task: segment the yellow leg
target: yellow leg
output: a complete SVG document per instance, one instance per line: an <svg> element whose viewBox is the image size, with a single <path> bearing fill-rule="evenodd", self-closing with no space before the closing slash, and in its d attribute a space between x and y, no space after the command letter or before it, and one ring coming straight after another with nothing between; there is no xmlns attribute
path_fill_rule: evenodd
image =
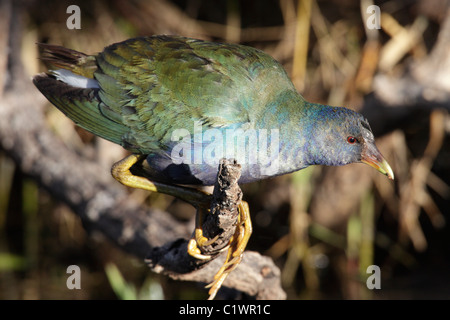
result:
<svg viewBox="0 0 450 320"><path fill-rule="evenodd" d="M153 181L143 177L132 174L130 170L133 165L145 159L146 155L139 155L133 154L121 160L113 165L111 171L114 178L121 183L127 186L170 195L176 197L189 203L196 207L205 207L209 206L211 199L211 195L205 192L195 189Z"/></svg>
<svg viewBox="0 0 450 320"><path fill-rule="evenodd" d="M127 186L171 195L187 202L197 208L196 225L195 231L193 236L188 243L188 253L195 258L203 260L209 260L211 256L202 254L199 248L207 246L217 240L218 236L209 240L203 236L202 223L205 212L209 212L209 209L212 196L209 194L196 189L173 185L152 181L146 178L132 174L130 170L133 165L145 159L145 155L138 155L132 154L113 165L111 171L114 178L121 183ZM242 259L242 255L245 249L252 232L252 228L248 204L242 200L239 205L239 212L238 221L234 235L230 238L229 245L222 250L228 249L226 260L214 277L214 281L208 286L210 295L209 299L214 299L223 282L231 271L235 269Z"/></svg>
<svg viewBox="0 0 450 320"><path fill-rule="evenodd" d="M234 234L230 241L226 259L223 265L216 274L212 283L206 286L210 288L209 293L210 295L208 299L210 300L214 299L217 293L227 276L238 266L242 259L242 256L252 232L252 227L248 203L242 200L239 205L239 210L238 223Z"/></svg>
<svg viewBox="0 0 450 320"><path fill-rule="evenodd" d="M208 244L208 239L204 237L199 221L202 221L203 213L204 210L209 210L211 195L196 189L173 185L152 181L146 178L132 174L130 170L132 166L141 161L145 160L145 155L140 155L132 154L112 165L111 172L114 178L121 183L129 187L137 188L160 193L171 195L187 202L197 208L196 228L195 230L194 237L188 242L188 253L192 256L198 259L205 260L210 259L210 256L201 254L199 247L204 246Z"/></svg>

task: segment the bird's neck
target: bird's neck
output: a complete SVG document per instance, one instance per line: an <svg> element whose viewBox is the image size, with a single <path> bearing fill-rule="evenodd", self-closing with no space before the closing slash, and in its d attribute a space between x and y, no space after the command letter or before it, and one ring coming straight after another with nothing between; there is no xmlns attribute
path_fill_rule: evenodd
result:
<svg viewBox="0 0 450 320"><path fill-rule="evenodd" d="M310 119L303 125L305 126L302 142L304 155L302 161L306 166L313 165L317 165L338 166L346 164L339 155L341 151L339 147L330 143L329 136L337 134L334 131L338 129L339 124L333 121L334 115L339 108L331 106L306 102L306 119Z"/></svg>
<svg viewBox="0 0 450 320"><path fill-rule="evenodd" d="M330 128L325 128L328 123L321 120L329 113L332 113L335 107L307 102L296 92L288 91L267 105L265 114L261 119L261 127L268 127L279 129L279 160L278 175L284 174L300 170L310 165L340 165L332 162L328 156L334 150L327 150L326 144L323 143L323 134Z"/></svg>
<svg viewBox="0 0 450 320"><path fill-rule="evenodd" d="M309 131L310 124L306 119L309 115L317 106L306 102L300 94L292 90L286 90L275 97L265 105L257 122L257 127L269 129L273 132L277 131L279 135L278 142L278 156L277 173L272 175L280 175L296 171L308 166L304 158L306 144L307 140L302 132Z"/></svg>

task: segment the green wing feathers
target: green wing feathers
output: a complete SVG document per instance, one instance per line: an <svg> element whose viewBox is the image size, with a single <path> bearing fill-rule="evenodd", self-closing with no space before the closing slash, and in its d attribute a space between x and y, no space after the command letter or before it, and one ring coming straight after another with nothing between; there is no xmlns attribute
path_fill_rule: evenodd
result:
<svg viewBox="0 0 450 320"><path fill-rule="evenodd" d="M122 137L129 129L122 124L113 121L103 115L100 111L99 106L101 103L98 96L98 89L85 88L87 89L73 87L62 82L47 74L41 74L34 77L33 81L35 85L47 99L68 117L81 127L103 138L118 144L122 146Z"/></svg>
<svg viewBox="0 0 450 320"><path fill-rule="evenodd" d="M122 137L129 129L118 120L104 115L101 110L102 102L99 96L99 88L79 88L58 80L55 71L48 74L41 74L34 77L33 82L43 95L62 112L81 127L103 138L118 144L122 144ZM38 44L42 51L42 55L41 59L45 62L62 69L67 70L74 74L94 81L94 73L97 69L94 56L89 56L77 51L58 46L43 44Z"/></svg>
<svg viewBox="0 0 450 320"><path fill-rule="evenodd" d="M42 60L60 69L36 76L33 80L38 89L59 109L80 126L101 137L121 145L132 152L147 154L167 152L173 144L171 134L174 129L186 129L193 133L194 121L200 122L204 129L249 126L255 123L255 117L265 113L264 108L279 90L295 90L281 65L266 54L253 48L229 44L220 44L174 36L154 36L131 39L111 45L96 55L89 55L58 46L39 44L43 51Z"/></svg>

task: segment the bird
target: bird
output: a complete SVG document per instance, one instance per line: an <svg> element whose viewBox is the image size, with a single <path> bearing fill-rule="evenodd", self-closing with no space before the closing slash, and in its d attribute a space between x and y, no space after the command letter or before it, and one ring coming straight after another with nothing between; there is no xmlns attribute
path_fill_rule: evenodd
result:
<svg viewBox="0 0 450 320"><path fill-rule="evenodd" d="M51 103L79 126L96 135L120 145L131 153L113 165L111 171L114 178L126 186L173 195L194 205L198 211L194 236L189 240L188 253L198 259L209 260L211 256L203 253L201 248L215 241L203 236L201 224L209 209L211 195L197 187L213 185L217 177L219 160L223 158L234 158L241 166L240 185L297 171L313 165L338 166L361 162L370 165L390 179L394 179L393 171L376 146L374 136L367 119L359 113L348 108L331 106L306 101L296 89L282 65L264 51L248 46L195 39L174 35L154 35L134 38L109 45L102 52L90 55L60 46L40 43L43 61L52 66L50 70L32 77L34 85ZM247 202L241 201L238 208L239 214L236 234L230 241L226 260L210 285L209 298L213 300L227 276L239 264L252 231L250 214ZM137 164L141 165L142 175L130 169Z"/></svg>

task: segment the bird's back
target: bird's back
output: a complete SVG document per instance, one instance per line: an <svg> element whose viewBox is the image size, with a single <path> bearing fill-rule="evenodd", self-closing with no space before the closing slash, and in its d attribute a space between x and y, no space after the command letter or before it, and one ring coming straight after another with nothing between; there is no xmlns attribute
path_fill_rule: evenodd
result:
<svg viewBox="0 0 450 320"><path fill-rule="evenodd" d="M161 171L169 165L171 153L179 141L174 141L173 132L177 130L190 133L194 144L194 135L200 126L202 132L213 129L219 130L225 135L226 129L259 129L260 119L270 112L275 114L277 110L267 110L266 106L278 107L274 101L281 92L290 91L297 93L282 66L270 56L254 48L233 44L223 44L173 36L151 36L132 39L111 45L98 55L90 56L60 47L43 45L47 60L62 69L55 71L49 75L39 75L34 78L34 83L47 98L80 126L99 136L119 144L136 153L148 154L150 165ZM209 167L204 164L193 171L203 172ZM183 177L177 168L172 175ZM216 166L208 175L214 178Z"/></svg>
<svg viewBox="0 0 450 320"><path fill-rule="evenodd" d="M203 125L203 129L237 127L244 124L252 125L255 118L264 112L264 108L268 101L280 87L293 88L292 84L281 65L268 55L254 48L239 45L215 43L179 37L157 36L133 39L107 47L96 59L101 71L94 74L101 86L100 97L112 109L114 114L120 114L122 122L130 128L130 136L126 140L144 153L152 153L154 147L146 141L150 136L158 142L157 150L163 149L171 143L171 132L175 129L185 128L193 135L193 125L196 120ZM103 90L103 83L109 83L111 87Z"/></svg>

